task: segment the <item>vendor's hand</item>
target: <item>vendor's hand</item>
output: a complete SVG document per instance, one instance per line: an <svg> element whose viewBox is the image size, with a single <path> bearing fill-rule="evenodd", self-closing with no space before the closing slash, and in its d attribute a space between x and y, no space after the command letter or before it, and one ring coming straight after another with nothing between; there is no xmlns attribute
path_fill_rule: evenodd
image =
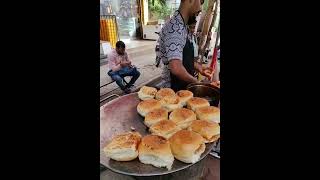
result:
<svg viewBox="0 0 320 180"><path fill-rule="evenodd" d="M216 82L212 82L211 85L215 86L220 88L220 81L214 81Z"/></svg>
<svg viewBox="0 0 320 180"><path fill-rule="evenodd" d="M209 79L211 79L213 75L214 71L213 69L209 67L202 68L202 71L200 72L201 74Z"/></svg>

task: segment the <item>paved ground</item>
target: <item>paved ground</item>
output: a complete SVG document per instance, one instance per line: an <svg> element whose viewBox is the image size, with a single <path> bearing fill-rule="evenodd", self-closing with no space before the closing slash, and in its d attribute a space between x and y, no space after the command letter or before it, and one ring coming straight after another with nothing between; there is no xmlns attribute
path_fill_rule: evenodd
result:
<svg viewBox="0 0 320 180"><path fill-rule="evenodd" d="M154 48L156 42L154 41L143 41L139 44L138 40L133 42L129 44L128 43L128 47L127 51L129 55L131 58L133 64L137 67L141 74L140 78L136 81L135 85L138 86L154 78L155 78L159 77L161 72L161 68L157 68L154 66L155 56ZM100 89L100 96L102 97L106 97L102 95L115 93L117 94L121 94L121 90L118 87L116 83L113 83L109 85ZM100 85L105 83L109 78L107 74L107 68L106 59L102 59L101 61L100 59Z"/></svg>
<svg viewBox="0 0 320 180"><path fill-rule="evenodd" d="M133 64L137 66L138 69L141 74L138 80L136 82L134 86L139 87L146 84L147 83L160 77L161 72L161 68L158 68L153 65L154 61L155 55L151 54L150 55L146 55L137 57L136 58L132 58ZM119 89L116 83L115 82L111 84L102 88L100 88L100 99L102 99L112 94L115 94L122 95L123 92ZM107 69L106 65L104 65L100 67L100 76L102 79L107 77Z"/></svg>
<svg viewBox="0 0 320 180"><path fill-rule="evenodd" d="M141 74L139 78L136 82L137 85L157 75L160 75L161 71L161 69L160 68L156 68L153 64L154 63L155 55L153 54L148 54L150 55L145 55L137 57L132 58L132 60L133 64L137 67ZM100 95L113 90L118 87L116 83L114 83L102 88L100 91ZM102 82L104 78L105 79L106 79L107 73L107 65L103 65L101 66L100 67L100 78Z"/></svg>

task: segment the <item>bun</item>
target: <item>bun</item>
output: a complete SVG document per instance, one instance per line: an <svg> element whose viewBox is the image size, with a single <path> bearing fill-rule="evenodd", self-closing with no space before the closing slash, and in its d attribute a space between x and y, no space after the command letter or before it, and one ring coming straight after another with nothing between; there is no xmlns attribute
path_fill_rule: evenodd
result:
<svg viewBox="0 0 320 180"><path fill-rule="evenodd" d="M166 109L162 108L158 109L157 109L150 112L146 114L145 118L144 123L147 127L149 127L158 122L162 120L167 120L168 118L168 111Z"/></svg>
<svg viewBox="0 0 320 180"><path fill-rule="evenodd" d="M218 123L210 122L212 121L200 120L194 120L190 126L189 126L188 130L190 130L199 134L204 138L204 142L207 143L213 142L218 140L220 137L220 127Z"/></svg>
<svg viewBox="0 0 320 180"><path fill-rule="evenodd" d="M141 140L141 135L137 132L130 132L128 133L120 134L114 137L108 145L103 149L107 157L117 161L129 161L134 159L138 157L138 151L137 147Z"/></svg>
<svg viewBox="0 0 320 180"><path fill-rule="evenodd" d="M150 164L156 167L165 167L170 170L172 166L174 159L170 148L170 144L169 141L162 137L154 135L148 135L144 137L143 137L140 144L138 149L139 151L139 158L140 162L146 164Z"/></svg>
<svg viewBox="0 0 320 180"><path fill-rule="evenodd" d="M175 92L170 88L161 88L156 94L156 99L159 100L165 97L166 96L171 96L175 95Z"/></svg>
<svg viewBox="0 0 320 180"><path fill-rule="evenodd" d="M196 120L196 115L192 110L184 108L179 108L175 110L170 114L169 119L175 123L182 129L186 129L192 122L192 121Z"/></svg>
<svg viewBox="0 0 320 180"><path fill-rule="evenodd" d="M187 108L191 109L191 110L195 111L197 108L210 106L210 102L209 104L208 100L202 98L196 97L195 97L191 98L191 99L187 101Z"/></svg>
<svg viewBox="0 0 320 180"><path fill-rule="evenodd" d="M151 126L149 130L153 135L157 135L166 138L164 139L168 139L174 134L178 131L181 130L173 121L167 120L163 120Z"/></svg>
<svg viewBox="0 0 320 180"><path fill-rule="evenodd" d="M218 123L220 123L220 109L216 107L212 106L207 106L209 107L203 107L197 108L195 112L196 112L197 118L201 120L207 120L212 121Z"/></svg>
<svg viewBox="0 0 320 180"><path fill-rule="evenodd" d="M141 116L145 117L146 114L154 110L162 108L161 107L161 103L158 101L154 99L149 99L145 100L139 103L137 107L137 111Z"/></svg>
<svg viewBox="0 0 320 180"><path fill-rule="evenodd" d="M142 100L153 99L155 96L157 92L157 89L153 87L152 87L145 86L141 87L138 93L138 97Z"/></svg>
<svg viewBox="0 0 320 180"><path fill-rule="evenodd" d="M180 98L182 106L186 106L188 99L189 101L192 97L193 99L193 93L191 91L185 90L181 90L176 93Z"/></svg>
<svg viewBox="0 0 320 180"><path fill-rule="evenodd" d="M166 96L161 99L160 102L163 108L167 109L170 112L178 108L181 108L182 106L181 101L180 103L180 98L176 95L175 94L171 96Z"/></svg>
<svg viewBox="0 0 320 180"><path fill-rule="evenodd" d="M198 161L199 161L201 154L205 151L205 147L204 140L201 135L198 134L194 132L186 130L181 130L174 134L169 140L172 152L175 158L183 162L188 163L194 163Z"/></svg>

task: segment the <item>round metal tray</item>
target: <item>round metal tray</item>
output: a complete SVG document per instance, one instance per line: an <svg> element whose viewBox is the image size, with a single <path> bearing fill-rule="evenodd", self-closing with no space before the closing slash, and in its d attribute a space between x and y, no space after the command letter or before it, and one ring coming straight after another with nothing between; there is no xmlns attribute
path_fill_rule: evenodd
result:
<svg viewBox="0 0 320 180"><path fill-rule="evenodd" d="M187 164L175 159L171 170L167 170L166 168L158 168L151 165L147 165L140 162L138 158L132 161L126 162L121 162L115 161L105 156L105 153L103 152L103 148L111 139L114 135L130 131L132 127L143 136L149 134L146 127L143 123L143 118L137 112L137 106L140 101L138 97L137 93L132 93L118 98L106 104L100 108L100 163L115 172L122 174L136 176L149 176L162 175L171 173L179 171L191 166L195 164ZM206 146L205 152L202 154L200 160L207 156L213 148L215 143L207 143Z"/></svg>

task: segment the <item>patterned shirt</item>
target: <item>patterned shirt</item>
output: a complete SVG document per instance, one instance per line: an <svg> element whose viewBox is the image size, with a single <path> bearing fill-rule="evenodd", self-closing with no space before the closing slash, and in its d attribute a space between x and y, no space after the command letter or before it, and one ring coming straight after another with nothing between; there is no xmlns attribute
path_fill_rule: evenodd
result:
<svg viewBox="0 0 320 180"><path fill-rule="evenodd" d="M170 61L170 60L177 59L182 60L183 56L183 49L186 43L186 40L188 35L188 31L184 21L183 18L179 12L180 11L175 11L175 12L171 19L167 22L166 23L161 30L158 42L159 42L159 56L164 65L162 73L162 81L163 87L171 87L170 80L171 82L170 74L170 70L168 65Z"/></svg>

